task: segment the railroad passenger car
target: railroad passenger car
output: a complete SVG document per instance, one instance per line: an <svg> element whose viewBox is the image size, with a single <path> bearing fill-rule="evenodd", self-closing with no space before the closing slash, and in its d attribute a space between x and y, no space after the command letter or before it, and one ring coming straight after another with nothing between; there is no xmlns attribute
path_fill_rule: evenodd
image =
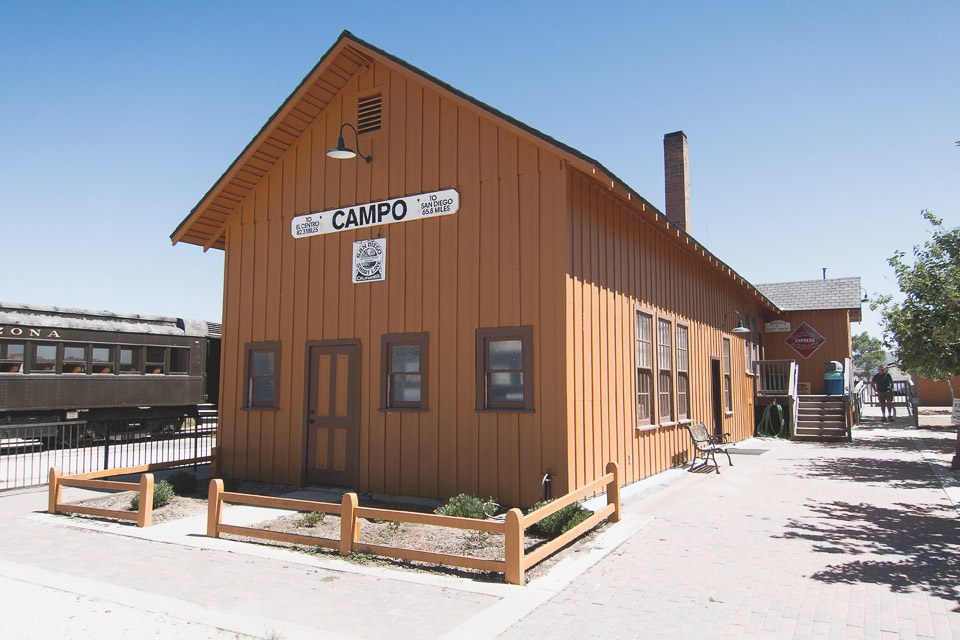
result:
<svg viewBox="0 0 960 640"><path fill-rule="evenodd" d="M48 440L66 432L60 426L74 424L83 426L71 433L100 438L119 425L121 433L147 433L178 430L187 418L198 418L198 406L217 402L219 379L220 325L203 321L157 316L131 315L99 311L0 303L0 426L7 437L19 437L11 427L25 426L31 435Z"/></svg>

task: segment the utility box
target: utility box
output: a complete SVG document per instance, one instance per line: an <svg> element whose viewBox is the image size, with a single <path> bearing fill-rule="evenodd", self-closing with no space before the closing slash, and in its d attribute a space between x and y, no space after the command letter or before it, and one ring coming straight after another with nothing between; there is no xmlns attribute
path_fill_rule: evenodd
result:
<svg viewBox="0 0 960 640"><path fill-rule="evenodd" d="M826 395L843 395L843 364L837 361L830 361L825 364L824 382L825 388Z"/></svg>

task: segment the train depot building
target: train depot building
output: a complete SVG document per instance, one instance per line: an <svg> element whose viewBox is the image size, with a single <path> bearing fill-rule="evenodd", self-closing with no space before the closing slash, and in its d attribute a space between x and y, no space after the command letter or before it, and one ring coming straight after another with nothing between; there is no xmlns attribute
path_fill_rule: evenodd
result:
<svg viewBox="0 0 960 640"><path fill-rule="evenodd" d="M618 462L625 484L688 461L692 451L685 425L697 421L738 441L754 435L755 362L761 358L764 322L782 313L774 302L709 252L690 233L686 138L681 131L664 137L668 203L664 215L599 163L345 32L172 234L172 240L226 251L218 467L228 477L298 484L333 484L364 491L441 498L463 492L525 507L542 497L546 477L556 497L602 475L608 461Z"/></svg>

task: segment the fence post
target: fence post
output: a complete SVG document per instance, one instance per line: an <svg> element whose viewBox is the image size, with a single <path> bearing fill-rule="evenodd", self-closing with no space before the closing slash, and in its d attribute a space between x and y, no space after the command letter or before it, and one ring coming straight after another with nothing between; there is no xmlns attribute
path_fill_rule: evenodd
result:
<svg viewBox="0 0 960 640"><path fill-rule="evenodd" d="M620 521L621 515L620 486L620 478L619 465L613 461L609 461L606 466L606 473L613 473L613 479L608 483L606 491L607 495L607 504L615 506L614 512L608 518L609 523L615 523Z"/></svg>
<svg viewBox="0 0 960 640"><path fill-rule="evenodd" d="M504 578L507 583L518 585L524 585L524 528L522 523L523 517L522 512L516 508L512 508L506 513L505 520L505 567Z"/></svg>
<svg viewBox="0 0 960 640"><path fill-rule="evenodd" d="M359 527L355 513L355 510L358 504L358 498L356 493L345 493L342 498L341 515L341 528L339 546L339 552L341 556L348 556L352 551L353 543L357 541L359 536Z"/></svg>
<svg viewBox="0 0 960 640"><path fill-rule="evenodd" d="M217 467L218 451L219 447L213 446L211 449L210 475L213 476L219 475Z"/></svg>
<svg viewBox="0 0 960 640"><path fill-rule="evenodd" d="M61 499L61 487L60 483L61 473L60 469L55 467L51 467L49 473L48 513L53 514L57 513L57 507Z"/></svg>
<svg viewBox="0 0 960 640"><path fill-rule="evenodd" d="M208 491L208 510L207 533L208 537L219 538L219 526L221 518L222 503L220 495L223 491L223 479L211 479Z"/></svg>
<svg viewBox="0 0 960 640"><path fill-rule="evenodd" d="M152 473L146 473L141 475L140 484L140 493L137 523L137 527L147 527L151 525L152 520L152 516L154 488L154 477Z"/></svg>

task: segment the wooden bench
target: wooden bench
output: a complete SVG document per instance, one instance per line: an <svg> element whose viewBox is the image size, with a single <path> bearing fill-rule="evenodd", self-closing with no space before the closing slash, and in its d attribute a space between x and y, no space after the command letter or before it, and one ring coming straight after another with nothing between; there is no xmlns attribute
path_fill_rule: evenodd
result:
<svg viewBox="0 0 960 640"><path fill-rule="evenodd" d="M716 470L719 475L719 466L715 459L715 452L727 454L728 462L732 467L732 461L727 450L732 445L726 441L730 434L726 433L719 435L710 435L703 423L693 425L686 425L694 445L694 456L689 471L706 468L711 460ZM703 461L700 465L696 465L697 459L702 457Z"/></svg>

